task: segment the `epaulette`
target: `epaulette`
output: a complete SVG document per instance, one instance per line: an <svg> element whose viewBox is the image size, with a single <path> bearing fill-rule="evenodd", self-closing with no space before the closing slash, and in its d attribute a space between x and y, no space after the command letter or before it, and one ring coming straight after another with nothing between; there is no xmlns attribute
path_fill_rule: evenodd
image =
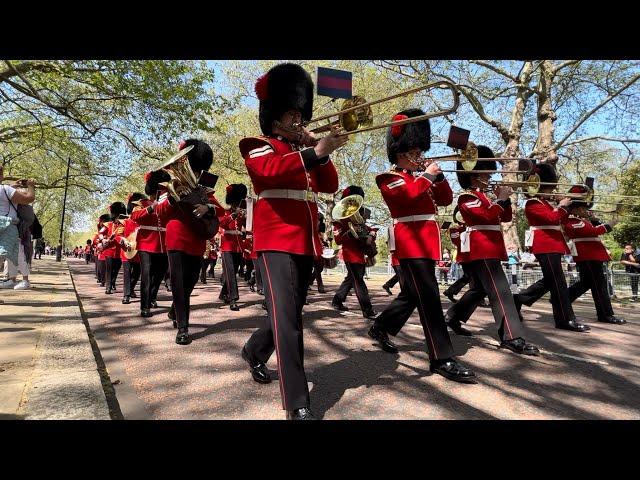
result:
<svg viewBox="0 0 640 480"><path fill-rule="evenodd" d="M264 148L269 145L275 152L275 149L272 143L270 138L263 136L257 137L247 137L240 140L239 144L239 148L242 156L244 157L248 156L250 152L259 148Z"/></svg>

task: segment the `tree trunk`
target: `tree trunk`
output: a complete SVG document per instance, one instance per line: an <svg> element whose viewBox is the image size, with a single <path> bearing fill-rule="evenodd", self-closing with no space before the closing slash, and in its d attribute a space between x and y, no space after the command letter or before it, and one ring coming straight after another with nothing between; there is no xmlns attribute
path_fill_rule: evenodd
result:
<svg viewBox="0 0 640 480"><path fill-rule="evenodd" d="M557 117L552 107L551 98L552 100L551 91L555 75L554 65L552 61L546 60L541 63L540 70L537 101L538 138L534 150L531 154L541 159L541 163L550 163L555 166L558 160L558 156L554 147L554 123Z"/></svg>
<svg viewBox="0 0 640 480"><path fill-rule="evenodd" d="M502 135L506 145L503 157L517 158L520 154L520 144L522 129L524 121L524 113L529 99L532 93L529 87L533 66L532 62L525 62L522 69L519 79L517 95L511 118L509 129L507 135ZM517 207L518 196L515 194L511 196L512 206L514 213L514 221L503 224L504 237L507 248L513 245L517 248L521 248L515 220L515 214ZM505 162L503 166L504 170L515 171L518 167L518 161L514 160ZM517 174L503 174L503 180L513 182L518 181Z"/></svg>

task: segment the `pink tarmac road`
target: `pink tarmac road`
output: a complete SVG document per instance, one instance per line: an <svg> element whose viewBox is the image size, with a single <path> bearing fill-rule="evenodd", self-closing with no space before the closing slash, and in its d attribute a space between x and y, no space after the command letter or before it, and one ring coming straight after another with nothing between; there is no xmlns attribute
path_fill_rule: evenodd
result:
<svg viewBox="0 0 640 480"><path fill-rule="evenodd" d="M467 325L475 337L458 337L452 333L452 342L460 360L475 370L479 382L475 385L457 384L429 372L424 336L416 312L395 341L401 351L396 355L382 352L366 334L369 325L361 315L355 296L348 297L349 312L339 313L330 307L331 297L342 277L334 273L325 276L328 293L320 295L314 287L304 311L305 341L305 365L310 385L312 408L318 418L331 419L640 419L640 317L638 305L614 306L615 312L630 322L622 326L597 323L591 299L578 300L575 305L576 314L593 328L587 335L553 329L550 304L545 299L532 308L523 308L529 341L543 349L541 357L524 357L497 348L496 328L489 308L479 308ZM139 299L122 306L122 273L118 279L116 295L105 295L93 276L93 265L80 260L68 260L83 311L98 342L125 418L174 419L284 419L277 380L265 386L253 382L240 352L245 341L267 314L260 306L262 298L240 281L240 311L234 312L217 300L220 288L217 278L196 286L192 298L191 327L193 343L183 347L174 343L175 332L166 314L172 298L162 285L158 308L152 318L139 318ZM374 276L368 283L375 309L380 310L392 299L380 287L387 278ZM277 378L275 354L267 365L273 377Z"/></svg>

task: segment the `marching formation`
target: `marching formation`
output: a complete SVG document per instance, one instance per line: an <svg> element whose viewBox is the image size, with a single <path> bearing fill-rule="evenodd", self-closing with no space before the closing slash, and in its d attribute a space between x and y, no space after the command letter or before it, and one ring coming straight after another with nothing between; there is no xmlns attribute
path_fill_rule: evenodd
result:
<svg viewBox="0 0 640 480"><path fill-rule="evenodd" d="M96 252L96 278L108 296L113 294L120 269L124 278L123 304L129 304L140 281L140 317L153 317L160 285L168 279L173 300L168 316L177 332L176 344L191 344L189 329L190 296L198 280L206 282L208 267L220 257L223 273L219 298L233 311L240 310L237 276L242 264L251 289L264 296L265 322L248 338L239 355L246 361L254 381L265 384L272 381L266 365L275 352L282 403L288 419L313 419L304 365L303 310L310 285L316 280L318 291L324 292L321 272L327 264L326 220L342 250L348 274L332 298L332 306L342 312L348 292L353 288L364 317L372 322L367 334L386 352L399 352L390 338L396 336L417 308L423 330L431 371L456 382L475 383L476 374L457 359L448 328L458 335L472 335L464 326L480 303L488 296L501 347L522 355L539 355L539 349L527 341L521 306L531 306L549 291L556 328L582 333L590 330L574 316L572 302L591 289L599 321L620 325L626 322L613 314L602 264L610 259L599 237L612 229L592 217L588 186L574 185L567 194L554 193L559 183L553 165L532 163L525 176L538 181L538 193L526 192L525 214L530 227L525 241L539 260L544 278L514 296L500 262L508 259L501 224L512 221L511 185L489 181L499 171L494 153L486 146L462 145L463 149L475 148L474 161L460 154L455 171L462 190L454 201L453 191L436 159L424 157L431 145L430 115L415 107L398 112L387 125L386 142L390 169L376 177L376 183L392 217L388 241L395 275L383 288L391 294L390 288L399 281L400 292L381 313L374 310L364 278L365 268L375 263L377 229L366 224L370 211L363 206L365 191L358 185L347 186L332 213L318 211L318 194L336 194L340 178L330 156L348 141L344 128L333 124L328 134L319 139L306 127L312 118L314 81L300 65L285 63L272 68L256 81L261 135L241 139L239 146L252 185L230 184L225 189L224 207L213 194L218 178L210 172L214 157L211 147L197 138L180 142L178 153L157 170L145 174L145 192L130 193L126 203L116 202L98 220L96 235L86 243ZM451 299L467 282L470 288L444 313L434 269L441 256L438 209L455 203L454 226L448 229L465 275L444 293ZM571 252L576 261L581 280L568 288L561 266L561 256Z"/></svg>

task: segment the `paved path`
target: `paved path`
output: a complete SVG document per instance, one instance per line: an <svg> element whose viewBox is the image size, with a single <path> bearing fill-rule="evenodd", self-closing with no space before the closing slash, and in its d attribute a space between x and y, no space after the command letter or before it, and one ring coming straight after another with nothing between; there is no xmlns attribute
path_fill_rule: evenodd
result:
<svg viewBox="0 0 640 480"><path fill-rule="evenodd" d="M629 325L617 326L596 323L593 303L578 300L575 311L593 328L587 335L553 329L548 301L524 310L530 340L546 352L542 357L523 357L497 348L496 329L489 309L479 308L469 323L474 338L452 336L456 352L480 377L477 385L457 384L429 372L423 334L416 313L395 341L401 350L397 356L383 352L366 336L368 325L361 316L354 295L347 300L352 310L341 315L330 307L331 296L342 277L336 274L325 276L330 292L323 295L312 293L304 314L306 365L314 412L325 419L640 419L640 316L637 305L617 307L617 312L629 320ZM175 332L166 316L171 294L161 289L160 306L151 319L138 317L139 304L121 305L122 278L116 295L107 296L94 280L93 267L73 259L69 262L88 321L99 345L125 418L174 419L284 419L277 382L262 386L252 381L240 354L241 347L265 313L260 306L261 298L241 283L241 311L232 312L217 301L220 283L198 284L192 298L191 332L195 340L188 347L174 344ZM382 309L391 299L380 288L384 277L373 277L369 282L375 308ZM275 354L267 366L275 378Z"/></svg>
<svg viewBox="0 0 640 480"><path fill-rule="evenodd" d="M81 316L73 284L65 261L58 263L51 257L33 261L33 270L30 278L33 289L22 291L0 290L0 298L4 303L0 305L0 419L111 419L109 409L88 334Z"/></svg>

